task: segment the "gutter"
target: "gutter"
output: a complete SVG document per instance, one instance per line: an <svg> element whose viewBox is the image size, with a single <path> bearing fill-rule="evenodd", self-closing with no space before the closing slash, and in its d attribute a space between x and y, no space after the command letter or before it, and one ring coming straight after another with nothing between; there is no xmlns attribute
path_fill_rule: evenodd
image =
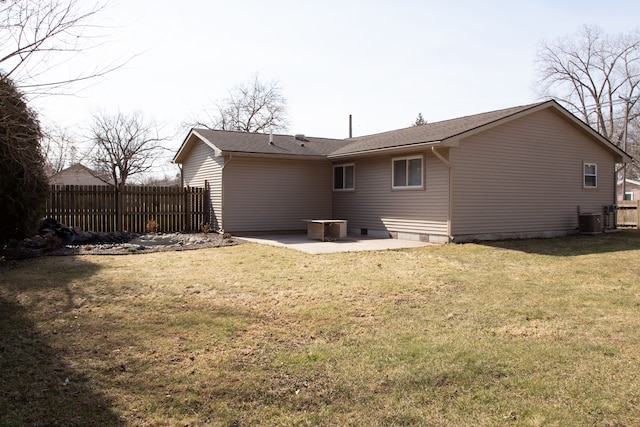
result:
<svg viewBox="0 0 640 427"><path fill-rule="evenodd" d="M226 151L220 151L216 153L216 157L232 156L241 157L247 157L270 158L288 159L299 160L322 160L326 161L327 157L323 155L315 155L293 154L262 153L252 152Z"/></svg>
<svg viewBox="0 0 640 427"><path fill-rule="evenodd" d="M437 157L450 169L451 169L451 165L449 161L437 151L435 146L432 146L431 149L432 153Z"/></svg>
<svg viewBox="0 0 640 427"><path fill-rule="evenodd" d="M439 140L439 141L424 142L405 145L399 145L391 147L369 149L358 151L354 151L342 154L331 154L327 155L327 158L332 159L337 159L356 156L377 155L391 151L395 152L410 151L414 151L421 148L425 148L443 146L458 146L456 145L451 145Z"/></svg>
<svg viewBox="0 0 640 427"><path fill-rule="evenodd" d="M440 153L436 150L437 146L432 146L431 150L434 155L447 166L448 170L448 201L447 224L447 235L449 242L453 242L452 231L452 219L453 197L453 169L450 161L447 159Z"/></svg>

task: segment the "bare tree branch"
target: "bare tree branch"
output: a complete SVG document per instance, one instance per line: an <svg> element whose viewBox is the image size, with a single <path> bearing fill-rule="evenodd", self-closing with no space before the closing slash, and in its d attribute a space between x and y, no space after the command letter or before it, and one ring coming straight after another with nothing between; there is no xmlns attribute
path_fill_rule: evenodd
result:
<svg viewBox="0 0 640 427"><path fill-rule="evenodd" d="M273 81L266 83L260 80L259 75L256 74L251 82L239 85L230 91L228 97L216 105L214 114L205 110L206 118L193 120L192 125L198 127L205 127L211 129L247 132L266 132L270 130L286 130L288 126L286 100L277 81Z"/></svg>
<svg viewBox="0 0 640 427"><path fill-rule="evenodd" d="M43 131L43 137L41 143L41 151L46 163L46 170L48 175L52 175L61 171L65 168L73 164L76 160L78 150L73 138L69 135L68 130L59 128L51 128Z"/></svg>
<svg viewBox="0 0 640 427"><path fill-rule="evenodd" d="M582 117L585 122L615 142L620 143L621 127L627 126L618 119L623 116L631 118L636 117L635 112L638 86L640 82L640 34L636 31L625 35L613 36L603 34L602 30L595 26L584 26L577 34L557 40L554 44L542 43L537 56L539 95L556 98Z"/></svg>
<svg viewBox="0 0 640 427"><path fill-rule="evenodd" d="M92 3L79 0L5 0L0 3L0 68L3 72L2 79L11 78L19 88L31 96L43 94L60 93L63 89L74 83L82 82L102 76L123 66L128 60L117 60L108 64L98 65L92 69L74 72L64 77L53 77L52 71L59 69L80 54L98 46L97 40L103 36L95 33L105 29L92 23L96 17L107 8L108 4Z"/></svg>
<svg viewBox="0 0 640 427"><path fill-rule="evenodd" d="M159 127L152 122L147 122L139 111L130 114L118 113L110 116L103 113L94 114L90 138L93 143L89 156L92 162L98 169L109 173L118 189L126 185L129 177L149 171L163 151L161 143L166 140L160 134Z"/></svg>
<svg viewBox="0 0 640 427"><path fill-rule="evenodd" d="M623 181L629 172L634 177L640 176L640 168L636 156L640 153L640 80L640 30L615 36L604 34L601 29L595 26L583 26L576 34L558 40L553 44L545 43L541 44L537 58L539 81L539 93L545 97L553 97L581 116L584 121L630 154L636 159L621 172Z"/></svg>

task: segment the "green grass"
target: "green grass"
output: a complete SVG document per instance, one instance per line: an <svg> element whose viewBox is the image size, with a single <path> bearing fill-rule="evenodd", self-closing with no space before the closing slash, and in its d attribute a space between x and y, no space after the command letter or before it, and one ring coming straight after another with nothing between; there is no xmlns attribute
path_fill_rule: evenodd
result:
<svg viewBox="0 0 640 427"><path fill-rule="evenodd" d="M640 232L627 231L609 235L442 246L396 251L311 255L285 249L251 244L206 250L124 256L50 257L7 264L0 268L0 425L57 425L301 426L473 426L613 426L638 425L640 411Z"/></svg>

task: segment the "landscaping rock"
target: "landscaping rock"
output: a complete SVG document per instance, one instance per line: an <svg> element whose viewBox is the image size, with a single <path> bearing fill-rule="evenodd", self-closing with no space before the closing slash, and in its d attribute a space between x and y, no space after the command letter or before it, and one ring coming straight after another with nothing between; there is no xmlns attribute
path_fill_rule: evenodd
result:
<svg viewBox="0 0 640 427"><path fill-rule="evenodd" d="M71 228L51 219L47 219L42 222L38 235L19 242L14 242L0 249L0 259L18 259L29 258L46 255L125 255L154 252L188 250L235 245L242 242L227 234L223 235L215 233L149 233L143 235L123 232L107 233L86 232L77 228Z"/></svg>

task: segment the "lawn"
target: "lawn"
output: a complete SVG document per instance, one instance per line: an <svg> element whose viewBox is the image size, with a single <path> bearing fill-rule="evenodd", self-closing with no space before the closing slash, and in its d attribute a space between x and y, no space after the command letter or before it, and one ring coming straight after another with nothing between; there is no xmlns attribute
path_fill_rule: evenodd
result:
<svg viewBox="0 0 640 427"><path fill-rule="evenodd" d="M408 250L315 255L255 244L213 249L120 256L48 257L4 264L0 269L0 425L253 426L636 426L640 421L640 232L627 231L605 235L428 247Z"/></svg>

